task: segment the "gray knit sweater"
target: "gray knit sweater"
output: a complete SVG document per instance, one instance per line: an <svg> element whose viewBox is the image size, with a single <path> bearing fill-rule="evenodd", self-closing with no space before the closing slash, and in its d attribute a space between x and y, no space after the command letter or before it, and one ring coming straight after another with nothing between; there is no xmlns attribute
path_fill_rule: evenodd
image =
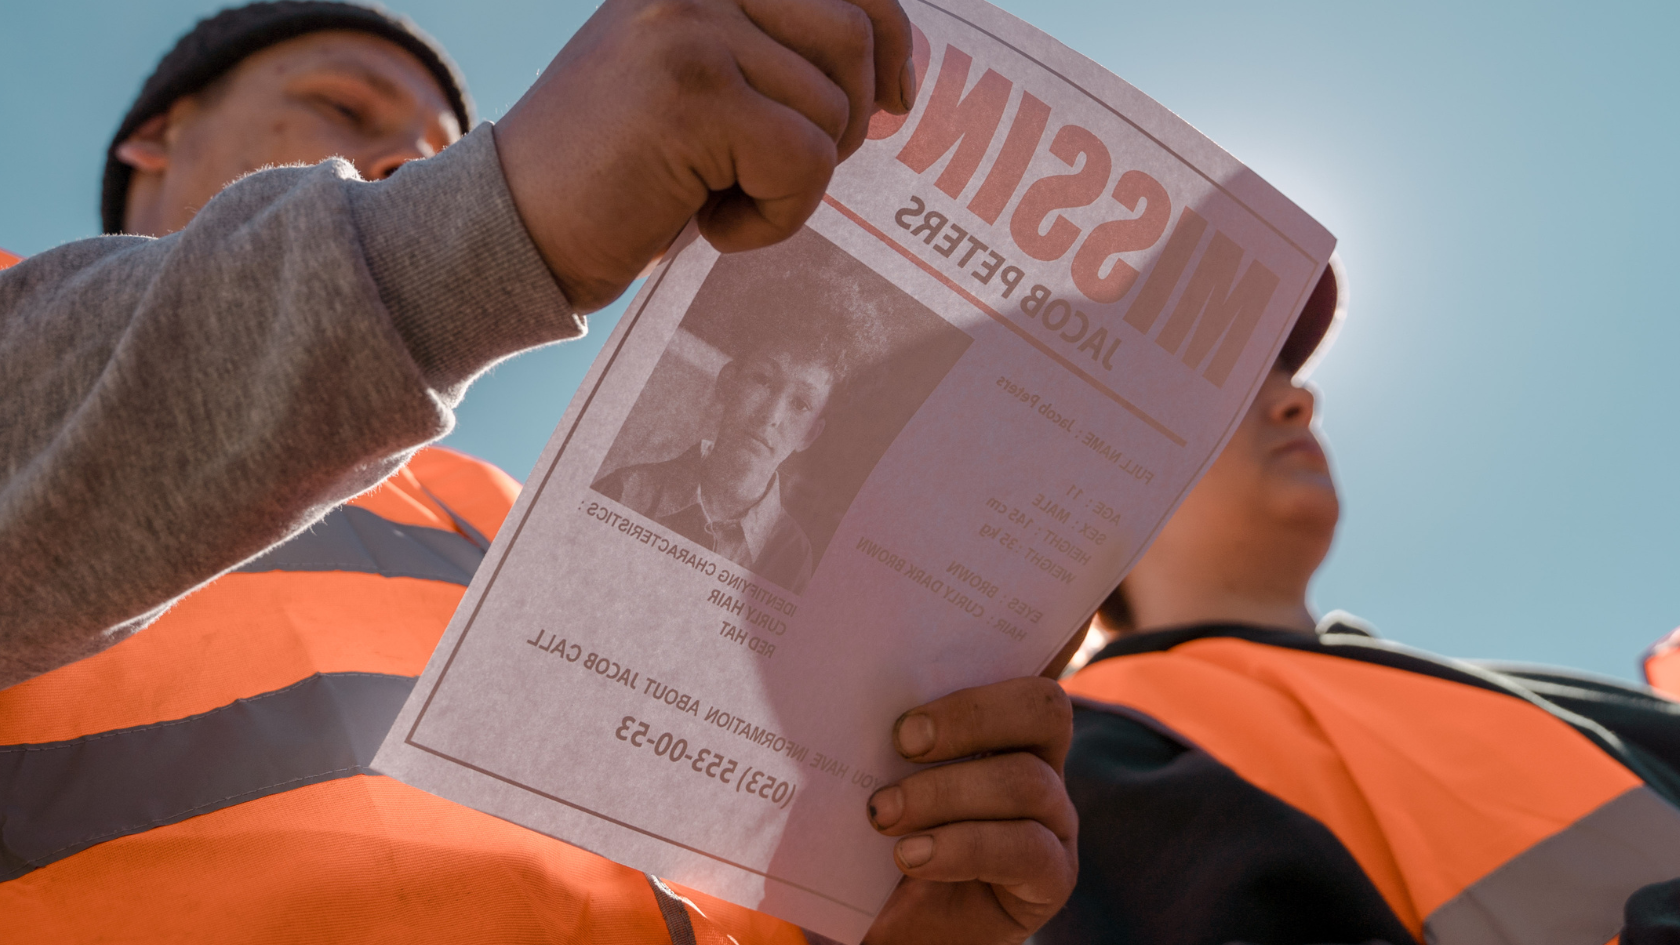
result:
<svg viewBox="0 0 1680 945"><path fill-rule="evenodd" d="M437 157L407 165L386 182L368 183L342 160L252 173L209 202L186 229L167 238L103 237L67 244L0 273L0 689L91 654L138 630L187 593L312 523L333 506L380 482L421 445L446 433L467 383L490 364L519 350L579 335L585 328L556 285L518 217L501 172L491 128L485 124Z"/></svg>

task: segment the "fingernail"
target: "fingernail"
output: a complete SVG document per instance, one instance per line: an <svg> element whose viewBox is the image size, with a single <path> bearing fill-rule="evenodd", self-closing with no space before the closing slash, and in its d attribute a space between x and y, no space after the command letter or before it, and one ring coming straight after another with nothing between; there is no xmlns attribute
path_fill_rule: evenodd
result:
<svg viewBox="0 0 1680 945"><path fill-rule="evenodd" d="M920 713L901 716L895 728L895 740L899 751L905 758L914 758L925 754L934 747L935 739L934 725L931 719Z"/></svg>
<svg viewBox="0 0 1680 945"><path fill-rule="evenodd" d="M917 79L913 59L907 58L901 70L900 82L902 103L906 111L913 108L917 92Z"/></svg>
<svg viewBox="0 0 1680 945"><path fill-rule="evenodd" d="M895 854L901 866L906 869L912 869L922 866L932 858L934 850L934 839L930 836L923 835L902 839L895 846Z"/></svg>
<svg viewBox="0 0 1680 945"><path fill-rule="evenodd" d="M890 786L875 793L870 799L868 806L869 815L872 822L877 829L886 829L897 823L903 814L904 798L902 789L897 786Z"/></svg>

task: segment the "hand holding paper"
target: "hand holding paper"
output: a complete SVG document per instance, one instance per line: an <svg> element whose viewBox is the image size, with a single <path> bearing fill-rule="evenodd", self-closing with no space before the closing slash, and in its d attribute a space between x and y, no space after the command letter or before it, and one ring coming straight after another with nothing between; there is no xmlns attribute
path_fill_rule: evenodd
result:
<svg viewBox="0 0 1680 945"><path fill-rule="evenodd" d="M506 179L522 219L572 305L588 312L616 298L697 214L702 234L721 251L744 250L774 243L798 229L817 206L838 162L859 148L875 108L903 114L914 95L909 22L896 0L812 0L795 4L769 0L616 0L603 4L494 130Z"/></svg>
<svg viewBox="0 0 1680 945"><path fill-rule="evenodd" d="M1048 920L1064 905L1077 879L1076 815L1061 778L1070 736L1071 704L1061 687L1047 678L1031 677L962 690L906 713L894 725L894 746L905 759L924 765L969 758L920 771L870 797L868 816L881 834L899 838L893 857L905 875L866 936L865 943L1020 942Z"/></svg>

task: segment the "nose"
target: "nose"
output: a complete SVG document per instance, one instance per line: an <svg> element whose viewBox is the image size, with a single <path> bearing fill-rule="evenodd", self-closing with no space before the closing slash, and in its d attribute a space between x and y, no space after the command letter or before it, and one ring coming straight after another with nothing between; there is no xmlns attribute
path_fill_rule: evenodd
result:
<svg viewBox="0 0 1680 945"><path fill-rule="evenodd" d="M357 161L358 170L366 180L382 180L391 176L399 166L410 161L430 157L435 153L435 149L421 137L410 141L394 142L374 151L369 155Z"/></svg>
<svg viewBox="0 0 1680 945"><path fill-rule="evenodd" d="M773 430L778 429L789 419L793 412L793 408L790 397L780 394L770 399L763 414L763 421L766 427Z"/></svg>
<svg viewBox="0 0 1680 945"><path fill-rule="evenodd" d="M1272 420L1280 425L1306 427L1311 423L1315 412L1316 398L1311 389L1304 386L1296 386L1292 381L1270 406L1269 413Z"/></svg>

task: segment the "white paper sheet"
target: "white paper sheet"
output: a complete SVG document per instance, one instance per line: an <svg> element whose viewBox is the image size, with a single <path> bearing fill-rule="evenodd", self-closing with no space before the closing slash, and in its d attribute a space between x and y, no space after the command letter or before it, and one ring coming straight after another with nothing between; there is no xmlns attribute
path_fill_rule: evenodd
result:
<svg viewBox="0 0 1680 945"><path fill-rule="evenodd" d="M1138 557L1238 423L1333 248L1334 238L1288 200L1156 102L1044 34L978 0L907 0L917 31L920 101L908 120L877 115L868 145L841 169L807 230L778 247L724 258L692 236L644 285L568 409L375 764L411 784L848 943L859 941L898 879L889 848L864 817L868 795L912 770L889 747L890 725L903 710L960 688L1040 671Z"/></svg>

